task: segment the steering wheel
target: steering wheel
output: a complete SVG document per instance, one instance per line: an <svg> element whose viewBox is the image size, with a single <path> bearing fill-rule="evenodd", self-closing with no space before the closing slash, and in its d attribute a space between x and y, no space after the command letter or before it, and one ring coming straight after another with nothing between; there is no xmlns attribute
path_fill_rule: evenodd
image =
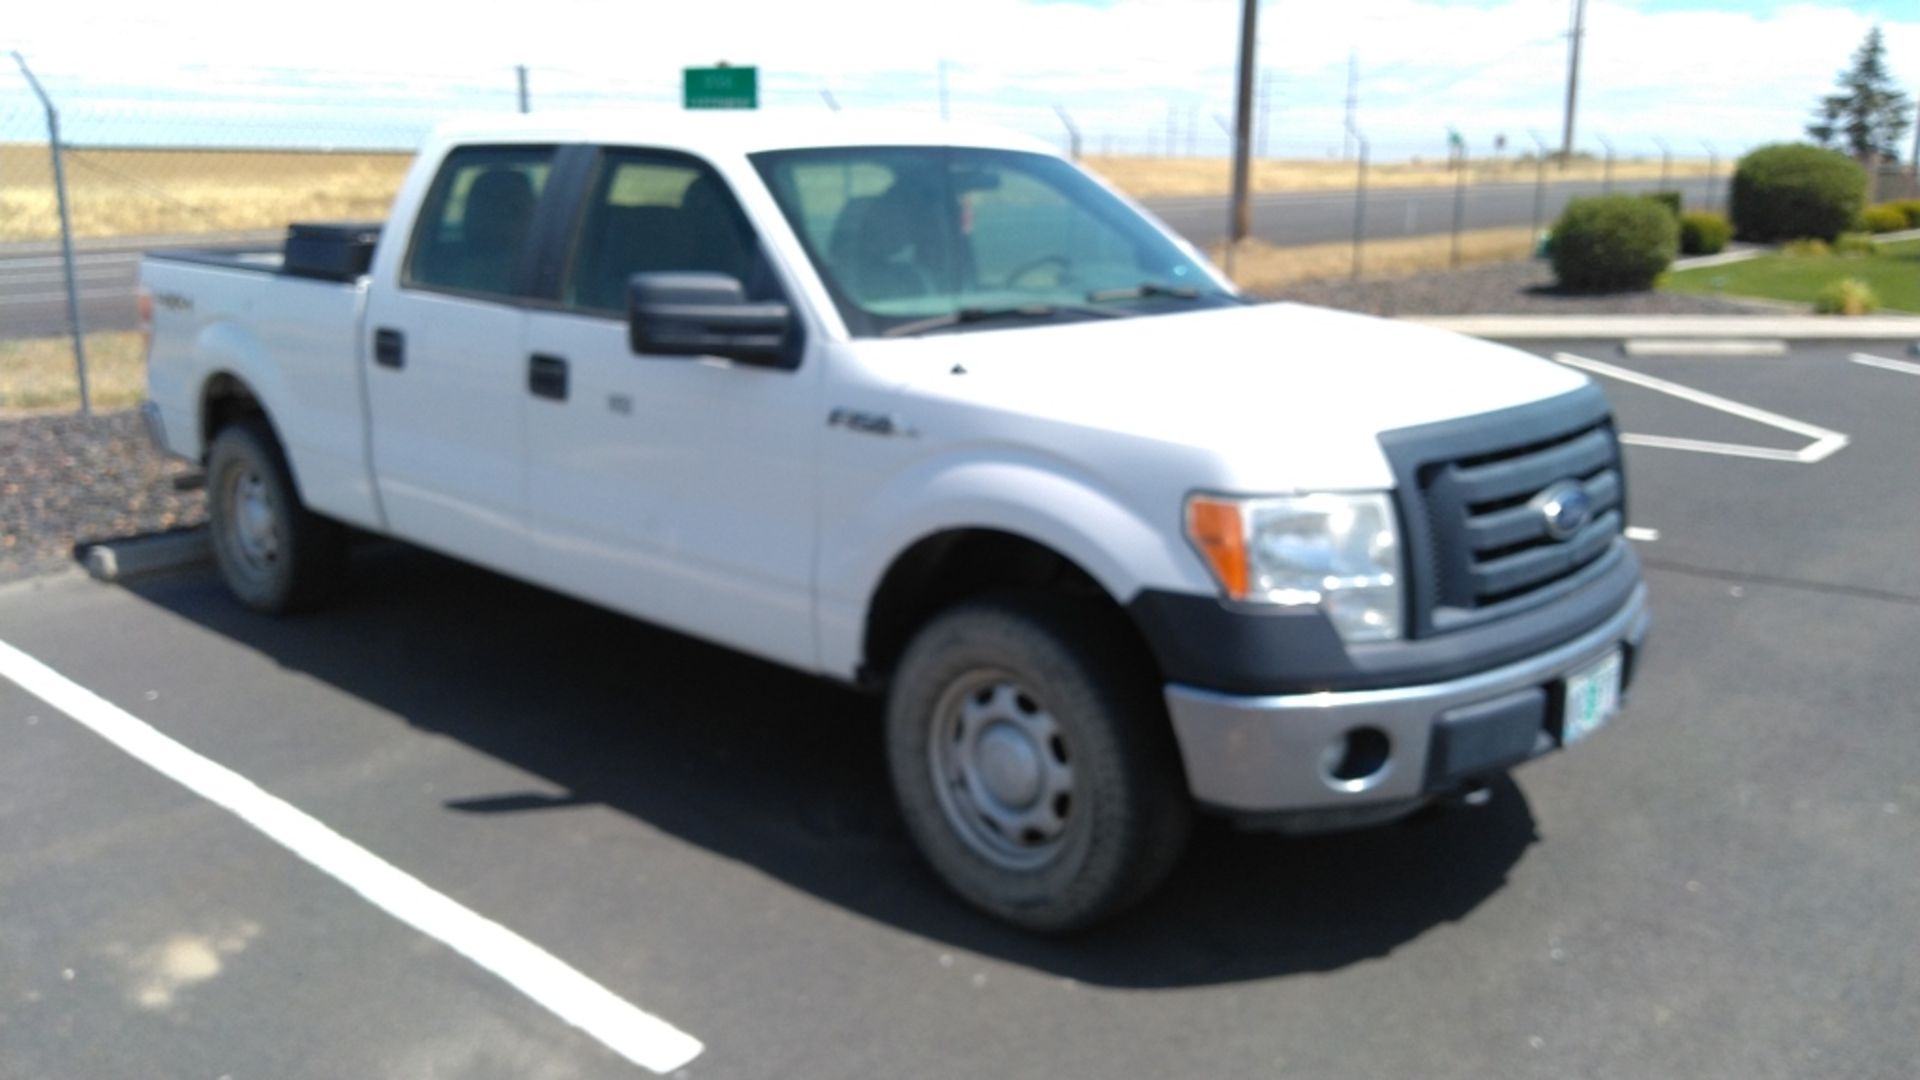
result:
<svg viewBox="0 0 1920 1080"><path fill-rule="evenodd" d="M1067 270L1071 269L1072 261L1064 255L1052 254L1036 258L1020 265L1006 275L1004 284L1009 288L1019 288L1018 283L1022 278L1051 267L1056 268L1058 279L1064 279Z"/></svg>

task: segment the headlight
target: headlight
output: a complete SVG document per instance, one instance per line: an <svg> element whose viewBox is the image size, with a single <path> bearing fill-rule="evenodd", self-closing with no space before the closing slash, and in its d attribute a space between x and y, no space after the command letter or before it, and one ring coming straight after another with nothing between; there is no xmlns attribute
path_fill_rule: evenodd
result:
<svg viewBox="0 0 1920 1080"><path fill-rule="evenodd" d="M1403 604L1397 526L1389 496L1383 493L1327 494L1241 499L1195 496L1188 500L1187 532L1228 596L1237 600L1283 606L1320 606L1346 642L1388 641L1401 637Z"/></svg>

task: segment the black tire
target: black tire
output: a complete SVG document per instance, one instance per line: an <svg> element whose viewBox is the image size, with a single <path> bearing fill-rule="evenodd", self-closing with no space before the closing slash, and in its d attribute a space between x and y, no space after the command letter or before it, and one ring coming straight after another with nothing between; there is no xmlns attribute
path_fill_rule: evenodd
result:
<svg viewBox="0 0 1920 1080"><path fill-rule="evenodd" d="M263 420L248 418L227 425L214 438L208 457L207 484L211 533L216 560L227 587L244 605L259 611L278 614L310 609L331 595L342 581L347 567L348 531L338 523L310 512L301 502L284 455L272 431Z"/></svg>
<svg viewBox="0 0 1920 1080"><path fill-rule="evenodd" d="M887 709L888 754L894 786L907 826L930 865L960 896L986 912L1033 931L1062 932L1090 925L1145 897L1169 872L1184 849L1193 811L1157 683L1134 642L1098 607L1060 597L1019 595L966 603L933 619L913 639L892 680Z"/></svg>

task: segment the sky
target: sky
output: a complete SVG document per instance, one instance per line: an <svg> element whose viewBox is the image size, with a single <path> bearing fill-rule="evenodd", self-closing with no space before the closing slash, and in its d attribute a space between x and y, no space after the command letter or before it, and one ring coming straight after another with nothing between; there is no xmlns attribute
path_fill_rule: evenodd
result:
<svg viewBox="0 0 1920 1080"><path fill-rule="evenodd" d="M82 144L174 143L409 146L435 121L453 113L515 108L515 65L526 65L534 110L677 104L681 68L721 61L758 66L765 107L909 110L938 116L943 76L949 113L1061 139L1063 110L1093 151L1225 153L1241 3L1227 0L542 0L538 5L330 0L296 25L283 5L195 0L15 4L0 28L0 50L20 50L61 105L68 140ZM1258 52L1267 154L1314 158L1341 152L1350 58L1358 68L1357 124L1381 159L1444 154L1448 129L1458 129L1476 155L1559 139L1567 72L1569 0L1262 0ZM1624 154L1652 153L1661 140L1686 156L1799 137L1809 112L1874 23L1885 27L1895 77L1911 92L1920 88L1920 0L1588 0L1577 141L1591 151L1608 139ZM39 137L41 116L19 75L0 67L0 141Z"/></svg>

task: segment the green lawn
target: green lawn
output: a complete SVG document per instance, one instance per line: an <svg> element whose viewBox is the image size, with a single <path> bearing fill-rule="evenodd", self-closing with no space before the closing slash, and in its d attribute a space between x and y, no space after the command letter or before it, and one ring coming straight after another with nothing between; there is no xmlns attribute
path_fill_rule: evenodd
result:
<svg viewBox="0 0 1920 1080"><path fill-rule="evenodd" d="M1670 273L1661 280L1662 287L1679 292L1740 295L1811 304L1821 288L1837 280L1851 276L1867 282L1878 296L1882 310L1920 313L1920 239L1884 245L1878 254L1867 256L1814 256L1770 255L1735 263Z"/></svg>

